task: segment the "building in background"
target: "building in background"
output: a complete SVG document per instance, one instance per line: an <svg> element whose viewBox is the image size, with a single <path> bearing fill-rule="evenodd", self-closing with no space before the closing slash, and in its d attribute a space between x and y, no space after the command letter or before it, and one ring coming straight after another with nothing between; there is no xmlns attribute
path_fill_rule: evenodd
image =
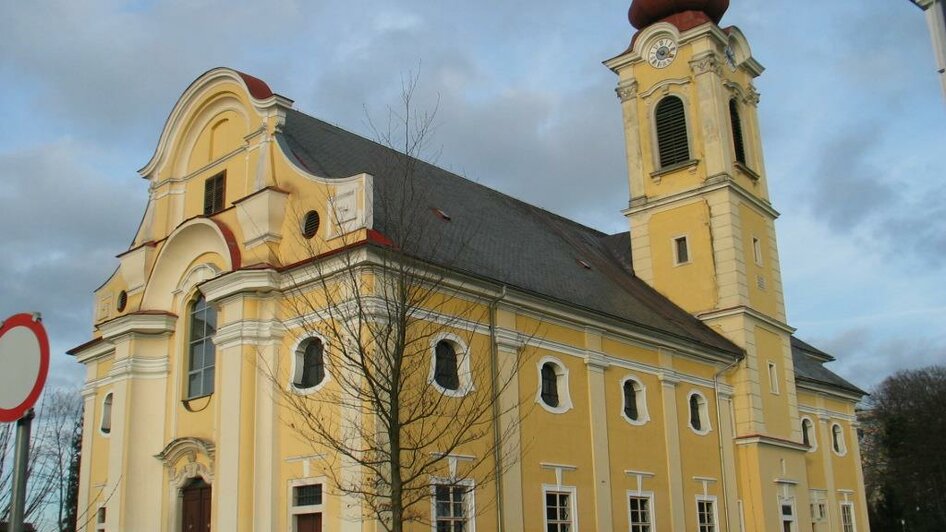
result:
<svg viewBox="0 0 946 532"><path fill-rule="evenodd" d="M909 0L914 4L924 10L932 41L937 70L942 87L944 98L946 98L946 1L942 0Z"/></svg>
<svg viewBox="0 0 946 532"><path fill-rule="evenodd" d="M786 319L774 221L778 215L769 198L753 79L764 71L739 28L719 26L728 0L634 1L628 16L637 30L628 49L604 63L615 73L627 147L630 232L606 235L421 162L412 175L425 200L401 206L415 214L434 245L418 249L419 264L440 271L467 306L446 305L423 313L426 321L450 324L452 330L430 343L428 385L447 402L489 389L491 374L465 370L464 361L504 361L521 352L526 360L499 397L502 426L511 426L517 455L493 483L479 483L467 464L494 460L476 443L456 450L430 480L427 514L437 530L550 530L851 531L868 529L854 408L864 392L824 367L833 357L798 339ZM338 385L330 364L340 348L301 326L304 317L291 303L340 257L355 257L369 281L380 249L398 245L389 232L399 214L389 200L405 183L382 163L391 150L295 110L263 81L229 68L209 70L188 87L171 112L152 160L140 171L150 184L149 204L134 240L111 277L95 292L94 339L70 351L86 367L85 420L79 504L91 530L263 530L376 530L375 523L358 521L357 499L332 492L339 462L315 441L301 441L288 422L285 393L314 398ZM284 382L259 373L264 365L292 368ZM463 477L467 490L437 489ZM410 530L430 530L431 523L417 523Z"/></svg>

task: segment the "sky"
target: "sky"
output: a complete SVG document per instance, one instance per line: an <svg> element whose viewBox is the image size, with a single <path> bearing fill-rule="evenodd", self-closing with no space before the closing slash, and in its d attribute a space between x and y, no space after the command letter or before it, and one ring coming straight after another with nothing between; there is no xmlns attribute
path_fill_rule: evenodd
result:
<svg viewBox="0 0 946 532"><path fill-rule="evenodd" d="M600 63L624 51L634 31L626 20L629 0L490 0L477 2L352 0L340 2L205 0L144 1L38 0L0 3L0 281L0 318L22 311L42 311L53 349L50 386L82 386L83 370L64 351L91 338L92 293L117 267L116 255L127 249L145 209L148 183L136 173L151 157L168 114L186 87L206 70L226 65L262 78L303 111L370 138L369 117L378 118L399 99L403 77L419 72L418 105L437 109L435 137L439 166L606 232L624 232L628 190L620 107L613 91L617 77ZM789 322L798 336L837 356L832 369L867 390L895 371L946 362L946 165L940 157L946 146L946 102L938 84L931 44L922 12L906 0L813 1L733 0L722 24L740 26L766 72L755 82L762 96L759 111L772 204L780 211L777 232Z"/></svg>

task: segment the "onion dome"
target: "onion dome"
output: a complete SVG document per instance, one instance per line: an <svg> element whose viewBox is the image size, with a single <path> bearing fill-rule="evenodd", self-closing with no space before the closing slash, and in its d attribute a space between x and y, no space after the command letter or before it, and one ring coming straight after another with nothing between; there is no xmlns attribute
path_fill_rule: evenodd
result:
<svg viewBox="0 0 946 532"><path fill-rule="evenodd" d="M729 0L632 0L628 15L630 23L637 29L642 29L668 17L689 11L696 11L704 14L715 23L719 23L729 6Z"/></svg>

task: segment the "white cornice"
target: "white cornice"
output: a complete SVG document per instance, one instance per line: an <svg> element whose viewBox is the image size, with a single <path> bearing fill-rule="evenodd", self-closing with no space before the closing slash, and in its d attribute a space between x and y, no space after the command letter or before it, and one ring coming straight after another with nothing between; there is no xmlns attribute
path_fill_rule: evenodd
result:
<svg viewBox="0 0 946 532"><path fill-rule="evenodd" d="M750 307L743 305L701 313L695 316L702 321L707 321L742 315L746 315L756 320L791 335L797 330L785 323L765 315L758 311Z"/></svg>
<svg viewBox="0 0 946 532"><path fill-rule="evenodd" d="M160 378L165 376L168 372L168 362L167 358L147 358L134 356L134 357L123 358L115 361L109 373L109 377L115 380L128 377L145 378Z"/></svg>
<svg viewBox="0 0 946 532"><path fill-rule="evenodd" d="M111 341L101 340L73 353L77 362L85 364L103 357L114 354L115 346Z"/></svg>
<svg viewBox="0 0 946 532"><path fill-rule="evenodd" d="M272 269L261 269L259 270L240 270L205 281L201 286L201 291L209 302L219 301L233 295L243 293L266 293L280 290L280 285L282 281L282 275Z"/></svg>
<svg viewBox="0 0 946 532"><path fill-rule="evenodd" d="M646 198L639 198L634 200L629 208L622 211L625 216L631 216L644 211L662 208L677 202L686 201L725 188L729 188L741 198L776 220L781 215L769 203L762 200L743 188L728 174L719 174L708 178L705 184L700 187L679 193L666 196L651 200L641 201Z"/></svg>
<svg viewBox="0 0 946 532"><path fill-rule="evenodd" d="M213 338L214 345L221 349L244 345L265 345L280 341L285 331L283 324L277 320L260 321L256 320L243 320L222 326L218 329Z"/></svg>
<svg viewBox="0 0 946 532"><path fill-rule="evenodd" d="M861 394L841 388L825 384L817 383L806 380L796 375L796 387L802 389L812 392L821 393L845 400L854 402L858 402L865 396Z"/></svg>
<svg viewBox="0 0 946 532"><path fill-rule="evenodd" d="M736 445L765 445L803 452L807 452L809 447L801 443L763 435L752 435L750 436L737 436L734 440Z"/></svg>
<svg viewBox="0 0 946 532"><path fill-rule="evenodd" d="M103 323L98 326L104 340L113 340L120 336L128 334L145 334L150 335L169 334L174 331L177 319L174 315L163 313L148 314L140 313L135 313L119 317Z"/></svg>

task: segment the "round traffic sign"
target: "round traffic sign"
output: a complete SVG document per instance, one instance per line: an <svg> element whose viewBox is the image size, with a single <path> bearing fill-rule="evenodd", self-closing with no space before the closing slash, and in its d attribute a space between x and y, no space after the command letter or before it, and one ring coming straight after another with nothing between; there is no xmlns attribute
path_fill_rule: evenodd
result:
<svg viewBox="0 0 946 532"><path fill-rule="evenodd" d="M0 324L0 422L11 422L19 419L34 405L40 394L46 380L49 364L49 347L48 338L42 323L32 314L21 313L12 316Z"/></svg>

